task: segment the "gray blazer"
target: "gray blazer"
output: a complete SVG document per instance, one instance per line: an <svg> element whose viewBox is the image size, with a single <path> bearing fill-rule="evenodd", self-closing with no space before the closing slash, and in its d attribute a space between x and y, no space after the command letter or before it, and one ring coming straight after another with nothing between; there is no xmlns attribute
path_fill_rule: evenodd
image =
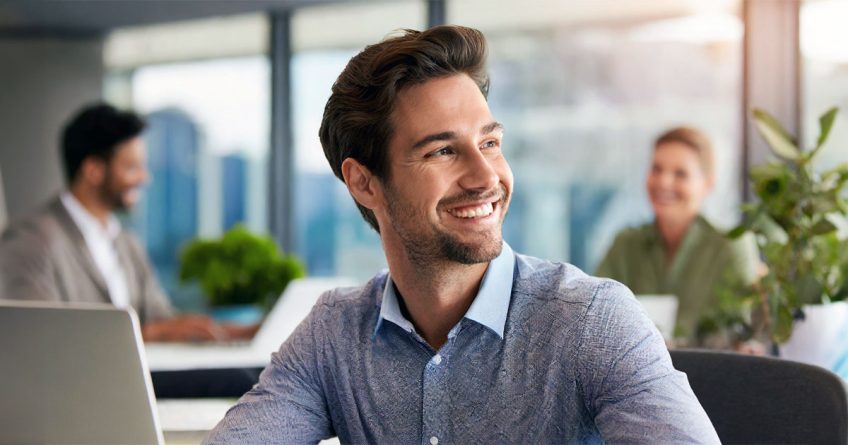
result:
<svg viewBox="0 0 848 445"><path fill-rule="evenodd" d="M5 230L0 238L0 299L62 301L71 303L80 302L110 303L107 285L95 263L81 232L57 196L38 212L24 219L14 222ZM165 318L173 316L173 310L158 283L146 255L137 239L126 230L122 230L115 242L118 257L125 274L132 306L138 314L142 322Z"/></svg>

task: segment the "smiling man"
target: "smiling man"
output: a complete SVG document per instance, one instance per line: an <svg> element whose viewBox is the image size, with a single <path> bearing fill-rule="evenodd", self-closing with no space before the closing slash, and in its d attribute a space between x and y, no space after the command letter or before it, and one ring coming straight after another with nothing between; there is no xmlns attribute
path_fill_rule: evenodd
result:
<svg viewBox="0 0 848 445"><path fill-rule="evenodd" d="M502 152L503 126L493 117L486 102L485 41L479 30L443 25L423 32L410 31L368 47L352 59L338 78L326 106L320 136L329 164L347 186L365 219L379 232L389 267L362 287L339 289L324 294L311 313L274 356L255 387L241 398L206 440L210 443L312 443L336 435L344 443L663 443L718 443L716 434L683 375L674 370L662 339L627 288L614 281L590 277L572 266L515 254L501 237L513 187L513 175Z"/></svg>
<svg viewBox="0 0 848 445"><path fill-rule="evenodd" d="M140 189L148 180L145 145L140 135L146 125L135 113L119 110L106 104L99 103L86 106L73 116L63 130L61 153L68 188L37 212L10 225L0 237L0 299L12 299L54 301L69 303L110 303L119 307L133 307L142 322L142 333L146 341L221 339L240 333L235 330L231 333L204 316L176 316L160 287L141 245L131 233L122 228L114 212L130 210L139 199Z"/></svg>

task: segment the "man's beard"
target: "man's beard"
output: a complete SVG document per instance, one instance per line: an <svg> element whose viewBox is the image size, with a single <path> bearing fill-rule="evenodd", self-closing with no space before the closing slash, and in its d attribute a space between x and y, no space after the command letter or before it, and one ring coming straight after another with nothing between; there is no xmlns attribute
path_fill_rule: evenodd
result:
<svg viewBox="0 0 848 445"><path fill-rule="evenodd" d="M481 242L472 243L462 241L452 233L445 232L431 226L426 216L417 214L415 209L407 205L400 199L396 199L398 195L387 181L385 186L387 202L387 210L395 230L402 242L411 261L418 266L432 265L446 260L468 265L490 262L498 256L502 249L502 234L500 226ZM443 207L445 202L463 202L483 200L495 197L500 197L497 208L498 213L508 201L507 193L502 184L497 191L481 192L465 192L459 195L441 200L439 207ZM415 231L414 221L427 222L427 227L422 224L421 231Z"/></svg>
<svg viewBox="0 0 848 445"><path fill-rule="evenodd" d="M128 211L131 207L124 198L127 188L121 188L115 185L111 176L107 174L100 190L100 195L101 201L110 207L114 211Z"/></svg>

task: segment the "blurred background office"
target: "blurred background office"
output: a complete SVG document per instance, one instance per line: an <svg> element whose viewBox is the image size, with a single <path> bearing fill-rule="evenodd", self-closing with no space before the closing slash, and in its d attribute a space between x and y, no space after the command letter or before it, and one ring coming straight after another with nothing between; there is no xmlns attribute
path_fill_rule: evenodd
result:
<svg viewBox="0 0 848 445"><path fill-rule="evenodd" d="M334 79L351 55L395 29L454 23L480 28L490 41L491 111L506 126L505 150L516 177L515 194L504 235L516 251L572 263L591 272L620 229L650 220L651 210L643 188L654 137L666 128L684 124L702 128L713 139L717 167L716 188L704 206L704 214L720 226L729 227L739 219L738 205L750 196L744 176L749 166L766 160L769 151L752 129L747 111L755 105L769 110L793 131L814 138L817 116L831 105L848 106L847 0L464 0L324 1L292 0L237 2L134 1L1 2L0 16L0 165L8 219L27 213L62 187L56 136L64 118L83 103L99 98L147 115L150 125L146 135L152 181L129 222L143 238L161 281L177 307L196 310L202 304L196 289L178 285L178 249L195 236L216 236L240 221L255 231L271 233L285 250L302 256L311 275L369 277L385 263L377 234L365 225L344 187L331 173L316 137L324 105ZM821 167L837 163L848 140L848 125L844 112L837 121Z"/></svg>

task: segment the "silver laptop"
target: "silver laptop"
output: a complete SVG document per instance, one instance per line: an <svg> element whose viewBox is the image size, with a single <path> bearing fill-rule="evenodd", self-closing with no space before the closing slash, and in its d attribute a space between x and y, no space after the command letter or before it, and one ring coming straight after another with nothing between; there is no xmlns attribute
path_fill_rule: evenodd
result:
<svg viewBox="0 0 848 445"><path fill-rule="evenodd" d="M672 295L636 295L636 299L640 302L646 314L655 324L660 332L666 340L673 340L677 316L678 304L678 300L676 296Z"/></svg>
<svg viewBox="0 0 848 445"><path fill-rule="evenodd" d="M277 351L281 345L308 314L318 299L324 292L338 287L351 286L356 283L351 279L341 277L311 278L296 279L289 283L251 341L246 344L230 345L171 343L146 343L145 348L151 370L156 371L215 368L264 367L270 363L271 353Z"/></svg>
<svg viewBox="0 0 848 445"><path fill-rule="evenodd" d="M138 322L134 312L105 305L69 306L49 303L0 301L0 444L164 444L159 425L150 377L145 364Z"/></svg>

